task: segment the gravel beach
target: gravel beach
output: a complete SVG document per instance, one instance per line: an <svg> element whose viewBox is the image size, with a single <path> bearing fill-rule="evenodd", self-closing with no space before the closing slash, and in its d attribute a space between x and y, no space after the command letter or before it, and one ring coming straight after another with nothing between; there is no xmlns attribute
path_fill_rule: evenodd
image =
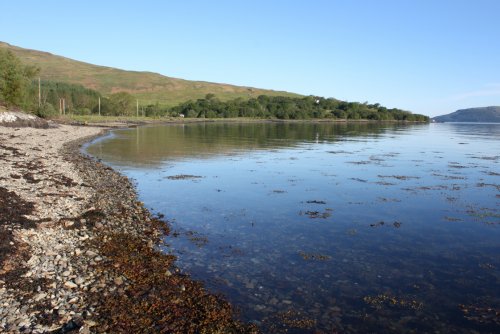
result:
<svg viewBox="0 0 500 334"><path fill-rule="evenodd" d="M27 333L255 333L257 328L236 321L231 306L219 297L208 293L202 285L181 274L174 264L175 258L158 250L157 246L168 233L168 224L151 215L138 200L133 186L128 179L106 166L79 153L81 144L103 133L106 129L99 127L53 124L45 128L0 126L0 332Z"/></svg>

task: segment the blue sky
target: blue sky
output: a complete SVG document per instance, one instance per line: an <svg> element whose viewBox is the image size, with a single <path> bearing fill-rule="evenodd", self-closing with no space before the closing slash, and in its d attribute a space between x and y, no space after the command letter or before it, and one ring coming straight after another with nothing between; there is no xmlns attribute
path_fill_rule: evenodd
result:
<svg viewBox="0 0 500 334"><path fill-rule="evenodd" d="M29 1L0 1L0 40L18 46L46 51L86 62L132 70L151 71L179 78L227 83L330 97L352 101L379 103L389 107L397 107L432 116L451 112L461 108L495 105L500 105L500 0L355 0L331 1L311 0L195 1L191 0L177 1Z"/></svg>

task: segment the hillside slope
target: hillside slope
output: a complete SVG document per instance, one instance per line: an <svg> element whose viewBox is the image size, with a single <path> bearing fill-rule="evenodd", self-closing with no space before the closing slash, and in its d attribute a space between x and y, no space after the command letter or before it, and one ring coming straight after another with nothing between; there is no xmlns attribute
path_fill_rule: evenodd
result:
<svg viewBox="0 0 500 334"><path fill-rule="evenodd" d="M88 88L94 89L106 95L123 91L128 92L146 103L158 103L171 106L192 99L204 98L207 93L212 93L222 100L227 100L240 97L245 98L262 95L281 96L299 96L298 94L262 89L199 81L192 81L168 77L157 73L129 71L86 63L45 52L27 49L0 42L0 48L10 50L26 64L40 66L42 79L83 85Z"/></svg>
<svg viewBox="0 0 500 334"><path fill-rule="evenodd" d="M489 107L485 107L464 109L458 110L452 113L440 116L434 117L433 120L437 122L500 122L500 106L491 106Z"/></svg>

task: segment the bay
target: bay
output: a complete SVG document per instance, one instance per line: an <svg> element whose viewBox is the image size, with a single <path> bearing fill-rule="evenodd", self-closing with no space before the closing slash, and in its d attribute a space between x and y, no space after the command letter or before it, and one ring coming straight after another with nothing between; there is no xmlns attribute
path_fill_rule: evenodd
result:
<svg viewBox="0 0 500 334"><path fill-rule="evenodd" d="M412 124L272 122L232 123L215 122L141 127L116 131L90 144L85 150L135 180L140 199L154 212L164 214L173 228L164 251L176 254L178 268L205 283L209 290L221 293L238 308L242 319L256 323L266 332L312 333L421 332L495 332L499 330L500 290L500 124Z"/></svg>

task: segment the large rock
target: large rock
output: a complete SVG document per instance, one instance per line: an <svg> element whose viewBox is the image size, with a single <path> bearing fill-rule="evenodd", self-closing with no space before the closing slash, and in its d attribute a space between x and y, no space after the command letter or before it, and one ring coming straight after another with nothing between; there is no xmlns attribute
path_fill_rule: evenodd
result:
<svg viewBox="0 0 500 334"><path fill-rule="evenodd" d="M47 128L51 126L49 122L36 116L28 114L23 112L17 111L6 111L0 109L0 126L15 127L26 127L43 128Z"/></svg>

